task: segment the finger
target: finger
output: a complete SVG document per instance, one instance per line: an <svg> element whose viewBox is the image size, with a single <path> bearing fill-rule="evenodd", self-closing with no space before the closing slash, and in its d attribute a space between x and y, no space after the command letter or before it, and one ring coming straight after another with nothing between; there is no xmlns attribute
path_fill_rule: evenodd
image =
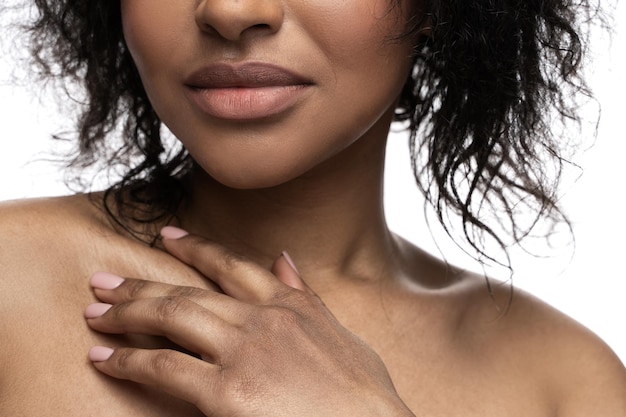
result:
<svg viewBox="0 0 626 417"><path fill-rule="evenodd" d="M88 306L85 311L85 315L88 325L93 329L100 332L114 334L138 334L162 336L188 350L206 357L214 358L222 351L224 346L229 346L236 329L208 310L184 297L160 297L140 300L114 305L99 303Z"/></svg>
<svg viewBox="0 0 626 417"><path fill-rule="evenodd" d="M92 276L90 283L97 297L102 301L112 304L118 304L135 300L150 298L171 296L172 297L184 297L209 310L229 322L237 324L240 310L246 305L228 296L212 290L186 286L179 286L152 281L120 277L106 272L97 272Z"/></svg>
<svg viewBox="0 0 626 417"><path fill-rule="evenodd" d="M311 291L302 279L298 270L289 254L285 250L278 259L277 257L270 271L282 282L292 288L307 292Z"/></svg>
<svg viewBox="0 0 626 417"><path fill-rule="evenodd" d="M220 399L218 393L220 377L219 367L183 353L172 350L153 350L118 348L114 350L96 345L89 351L89 358L100 372L115 378L132 381L159 389L173 396L205 409L208 405L217 403Z"/></svg>
<svg viewBox="0 0 626 417"><path fill-rule="evenodd" d="M225 293L239 300L257 304L266 303L274 299L276 295L289 288L269 271L259 265L232 251L227 249L220 245L195 235L190 235L180 229L167 226L161 232L164 247L174 256L195 268L210 279L218 284Z"/></svg>

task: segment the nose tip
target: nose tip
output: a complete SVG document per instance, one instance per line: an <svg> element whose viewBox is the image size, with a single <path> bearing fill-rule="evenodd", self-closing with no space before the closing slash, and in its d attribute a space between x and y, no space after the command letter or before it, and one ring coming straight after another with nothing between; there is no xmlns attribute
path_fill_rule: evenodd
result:
<svg viewBox="0 0 626 417"><path fill-rule="evenodd" d="M284 12L281 0L203 0L196 9L195 16L196 23L202 31L216 33L225 39L232 41L239 41L253 33L260 33L269 34L277 32L283 24Z"/></svg>

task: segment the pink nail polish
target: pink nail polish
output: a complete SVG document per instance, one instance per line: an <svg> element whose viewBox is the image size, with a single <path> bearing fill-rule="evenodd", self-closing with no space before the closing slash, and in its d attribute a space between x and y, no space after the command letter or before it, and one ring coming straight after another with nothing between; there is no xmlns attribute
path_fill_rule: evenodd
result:
<svg viewBox="0 0 626 417"><path fill-rule="evenodd" d="M101 303L95 303L88 306L85 310L84 314L85 318L90 319L96 318L100 317L108 311L112 306L111 304Z"/></svg>
<svg viewBox="0 0 626 417"><path fill-rule="evenodd" d="M108 360L111 356L113 354L114 350L110 348L101 346L95 346L90 349L88 356L91 361L96 362L100 362Z"/></svg>
<svg viewBox="0 0 626 417"><path fill-rule="evenodd" d="M118 287L124 282L124 278L122 278L116 275L104 272L96 272L91 278L90 283L92 287L99 289L108 290L112 290Z"/></svg>
<svg viewBox="0 0 626 417"><path fill-rule="evenodd" d="M282 254L282 255L290 266L298 276L301 276L294 262L290 256L287 251L283 251Z"/></svg>
<svg viewBox="0 0 626 417"><path fill-rule="evenodd" d="M190 234L186 231L182 229L176 227L170 226L166 226L161 230L160 235L161 233L162 238L166 239L175 240L182 238Z"/></svg>

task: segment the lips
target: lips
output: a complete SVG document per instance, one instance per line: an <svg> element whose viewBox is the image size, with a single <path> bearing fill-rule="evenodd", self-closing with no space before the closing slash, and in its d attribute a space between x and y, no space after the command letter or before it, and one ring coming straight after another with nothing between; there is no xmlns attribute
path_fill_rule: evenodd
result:
<svg viewBox="0 0 626 417"><path fill-rule="evenodd" d="M186 88L186 94L200 111L215 118L230 120L250 120L267 118L287 111L299 103L313 83L309 80L293 72L280 67L269 64L255 63L250 63L242 65L234 66L224 64L219 64L203 68L190 75L185 82Z"/></svg>
<svg viewBox="0 0 626 417"><path fill-rule="evenodd" d="M234 66L223 64L219 64L207 67L193 73L187 80L186 85L195 88L235 88L237 87L246 88L298 85L312 84L311 82L298 74L274 65L257 63L249 63L244 65Z"/></svg>

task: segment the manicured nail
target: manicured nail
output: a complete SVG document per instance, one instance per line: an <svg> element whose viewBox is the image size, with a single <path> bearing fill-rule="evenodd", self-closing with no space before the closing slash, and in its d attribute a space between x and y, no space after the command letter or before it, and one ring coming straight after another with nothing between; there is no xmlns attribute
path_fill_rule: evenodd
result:
<svg viewBox="0 0 626 417"><path fill-rule="evenodd" d="M294 262L290 256L287 251L283 251L282 254L282 255L290 266L298 276L301 276Z"/></svg>
<svg viewBox="0 0 626 417"><path fill-rule="evenodd" d="M117 288L124 282L124 278L122 278L116 275L104 272L96 272L92 277L90 281L91 286L98 289L108 290L112 290Z"/></svg>
<svg viewBox="0 0 626 417"><path fill-rule="evenodd" d="M101 346L95 346L90 349L88 356L91 361L96 362L102 362L108 360L111 356L113 354L114 350L110 348Z"/></svg>
<svg viewBox="0 0 626 417"><path fill-rule="evenodd" d="M186 236L190 234L186 231L182 229L175 227L171 226L167 226L162 229L160 233L162 238L167 239L176 240Z"/></svg>
<svg viewBox="0 0 626 417"><path fill-rule="evenodd" d="M95 303L88 306L85 310L84 314L85 318L90 319L96 318L100 317L108 311L112 306L111 304L101 303Z"/></svg>

